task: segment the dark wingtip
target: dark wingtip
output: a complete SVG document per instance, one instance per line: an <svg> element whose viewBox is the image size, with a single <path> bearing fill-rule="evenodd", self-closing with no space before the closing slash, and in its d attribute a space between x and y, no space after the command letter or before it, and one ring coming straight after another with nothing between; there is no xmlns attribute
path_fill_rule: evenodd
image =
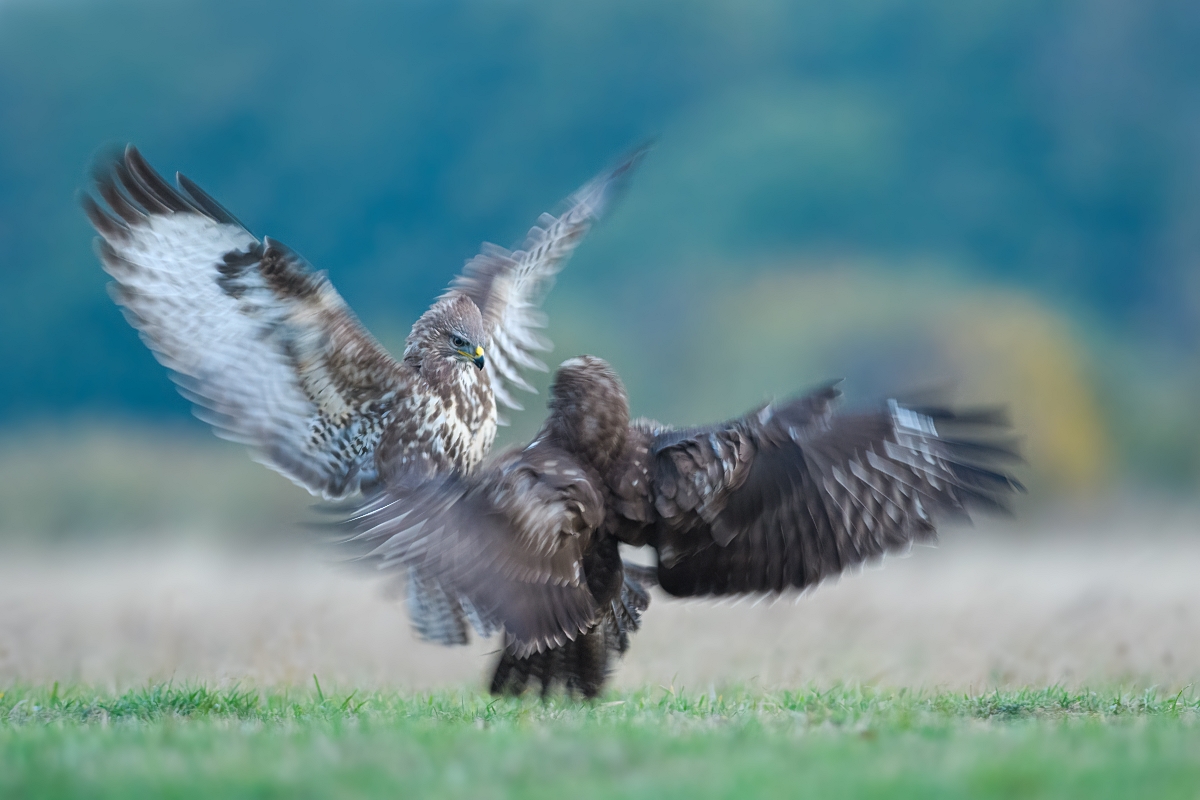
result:
<svg viewBox="0 0 1200 800"><path fill-rule="evenodd" d="M646 157L657 145L658 137L654 136L647 139L629 150L618 160L616 165L609 172L609 180L624 180L635 171Z"/></svg>
<svg viewBox="0 0 1200 800"><path fill-rule="evenodd" d="M117 146L106 146L99 151L93 160L89 171L93 187L108 209L99 208L116 225L136 225L145 220L145 211L124 190L127 169L124 162L124 148ZM85 213L89 209L85 203ZM97 230L104 230L98 225Z"/></svg>
<svg viewBox="0 0 1200 800"><path fill-rule="evenodd" d="M96 150L89 162L87 172L92 184L97 186L104 182L112 180L114 165L123 160L127 146L110 143L102 146Z"/></svg>
<svg viewBox="0 0 1200 800"><path fill-rule="evenodd" d="M134 185L130 187L131 192L136 186L137 191L148 196L149 200L162 206L163 210L158 213L190 212L194 213L201 211L183 195L173 187L148 163L135 146L129 144L125 151L124 163Z"/></svg>
<svg viewBox="0 0 1200 800"><path fill-rule="evenodd" d="M617 160L613 166L603 172L575 196L578 200L597 194L593 213L596 218L603 216L627 191L633 174L649 152L653 149L656 140L651 139L644 142L628 151Z"/></svg>
<svg viewBox="0 0 1200 800"><path fill-rule="evenodd" d="M1002 498L1007 495L1027 492L1027 487L1000 465L1028 463L1019 451L1020 438L1011 435L996 439L997 434L1012 428L1008 405L1001 404L961 409L900 404L904 408L928 418L938 426L937 438L955 462L955 469L961 471L960 480L967 480L969 475L976 479L982 478L989 485L983 493L992 503L988 510L1012 513ZM984 502L975 497L977 503Z"/></svg>
<svg viewBox="0 0 1200 800"><path fill-rule="evenodd" d="M92 195L80 189L76 194L76 198L92 225L105 239L122 238L128 235L128 229L120 222L105 211Z"/></svg>
<svg viewBox="0 0 1200 800"><path fill-rule="evenodd" d="M190 202L216 221L225 224L236 225L249 232L249 228L217 201L202 189L194 182L178 171L175 176L177 184Z"/></svg>
<svg viewBox="0 0 1200 800"><path fill-rule="evenodd" d="M1027 464L1026 460L1020 452L1021 437L1012 436L999 438L963 438L942 435L938 437L945 448L957 458L978 464L1004 463L1011 464Z"/></svg>
<svg viewBox="0 0 1200 800"><path fill-rule="evenodd" d="M913 405L901 403L902 406L914 412L930 418L937 422L942 422L951 424L972 425L1006 428L1013 427L1008 406L1003 404L957 409L946 407Z"/></svg>
<svg viewBox="0 0 1200 800"><path fill-rule="evenodd" d="M841 386L845 381L845 378L835 378L817 387L813 393L824 393L833 398L841 397L843 393Z"/></svg>
<svg viewBox="0 0 1200 800"><path fill-rule="evenodd" d="M778 410L791 409L802 409L812 414L822 414L836 401L844 395L839 385L845 380L838 378L819 385L788 400L775 406Z"/></svg>
<svg viewBox="0 0 1200 800"><path fill-rule="evenodd" d="M126 226L140 224L149 215L163 215L179 212L194 212L198 210L164 180L149 164L133 144L121 146L112 145L102 148L94 158L89 171L94 192L103 200L103 205L90 193L80 193L80 202L95 228L105 236L121 235Z"/></svg>

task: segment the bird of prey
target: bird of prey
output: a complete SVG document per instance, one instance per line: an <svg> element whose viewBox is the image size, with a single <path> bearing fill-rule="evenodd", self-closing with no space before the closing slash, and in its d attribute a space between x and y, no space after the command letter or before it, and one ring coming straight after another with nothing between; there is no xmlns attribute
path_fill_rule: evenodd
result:
<svg viewBox="0 0 1200 800"><path fill-rule="evenodd" d="M866 412L836 413L833 405L840 392L832 384L786 402L765 405L740 418L704 427L676 431L648 420L631 420L626 392L617 374L601 359L584 356L565 361L552 380L548 417L530 445L504 454L474 473L450 472L429 479L399 474L349 518L346 542L383 567L398 567L458 599L481 636L502 629L507 640L490 687L497 694L560 686L589 698L600 692L615 656L625 651L655 582L669 595L688 597L780 593L808 588L855 565L933 538L938 520L977 507L1001 509L1018 484L1002 467L1015 453L998 411L955 413L946 409L912 407L893 401ZM658 558L654 568L623 564L618 545L651 546Z"/></svg>
<svg viewBox="0 0 1200 800"><path fill-rule="evenodd" d="M111 295L202 417L222 436L249 445L256 458L325 500L339 500L382 484L393 471L436 473L447 469L469 474L489 452L499 423L496 401L519 410L514 389L533 391L522 370L547 368L533 354L550 346L536 331L545 324L537 307L553 279L593 222L603 213L644 151L644 147L570 197L561 216L542 215L522 246L513 252L487 244L411 329L401 359L395 360L363 327L323 273L313 271L301 256L271 238L258 239L220 204L181 174L173 187L131 146L97 165L94 196L84 196L82 205L99 235L96 249L106 271L114 278Z"/></svg>

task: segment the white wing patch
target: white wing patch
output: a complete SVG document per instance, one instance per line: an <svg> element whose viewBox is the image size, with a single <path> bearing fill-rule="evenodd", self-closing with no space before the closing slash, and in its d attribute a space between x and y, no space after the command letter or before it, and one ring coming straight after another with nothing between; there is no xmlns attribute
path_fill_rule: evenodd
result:
<svg viewBox="0 0 1200 800"><path fill-rule="evenodd" d="M333 500L353 493L375 477L374 451L405 378L399 365L363 330L324 275L313 272L301 258L269 238L262 243L236 222L217 220L200 206L214 202L194 189L186 197L157 176L132 148L121 162L100 178L100 191L112 211L85 200L85 206L102 237L97 246L106 271L115 279L111 292L160 362L171 370L182 394L197 405L197 416L213 425L221 436L250 446L257 459L319 495Z"/></svg>
<svg viewBox="0 0 1200 800"><path fill-rule="evenodd" d="M936 427L932 419L900 404L895 399L888 399L888 406L893 418L899 427L925 434L934 437L939 436Z"/></svg>

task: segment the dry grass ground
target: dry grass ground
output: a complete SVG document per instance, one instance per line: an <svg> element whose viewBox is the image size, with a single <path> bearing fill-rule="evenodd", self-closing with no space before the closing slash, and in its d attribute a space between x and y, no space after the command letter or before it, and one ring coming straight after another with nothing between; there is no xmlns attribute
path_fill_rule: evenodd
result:
<svg viewBox="0 0 1200 800"><path fill-rule="evenodd" d="M766 688L860 682L896 686L967 690L1035 685L1183 687L1200 677L1200 535L1194 512L1132 512L1019 525L994 523L948 533L939 548L924 548L821 587L793 602L722 604L674 601L658 594L631 652L614 676L617 689L664 685L701 689L714 685L747 684ZM124 688L162 680L270 686L310 684L314 673L328 686L424 689L479 684L497 643L484 641L463 649L443 649L413 640L403 608L371 574L327 562L328 553L296 551L274 556L196 546L109 550L93 544L86 550L9 551L0 563L0 685L68 682Z"/></svg>

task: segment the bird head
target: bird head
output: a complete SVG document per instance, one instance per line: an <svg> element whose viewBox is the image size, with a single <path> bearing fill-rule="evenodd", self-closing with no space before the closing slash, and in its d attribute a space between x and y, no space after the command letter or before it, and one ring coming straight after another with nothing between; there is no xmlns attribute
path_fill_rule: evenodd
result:
<svg viewBox="0 0 1200 800"><path fill-rule="evenodd" d="M627 393L618 375L604 360L592 356L579 356L563 363L557 371L550 389L548 428L572 453L589 458L597 468L604 468L623 448L629 422L629 413Z"/></svg>
<svg viewBox="0 0 1200 800"><path fill-rule="evenodd" d="M445 296L432 306L414 326L406 344L405 358L415 357L423 361L432 356L443 361L473 366L481 371L485 364L484 344L487 339L483 318L477 306L465 295L453 293Z"/></svg>
<svg viewBox="0 0 1200 800"><path fill-rule="evenodd" d="M460 361L473 363L479 369L483 369L485 362L484 350L481 345L475 344L468 338L469 334L464 332L451 330L449 336L451 346L454 350L454 358Z"/></svg>

